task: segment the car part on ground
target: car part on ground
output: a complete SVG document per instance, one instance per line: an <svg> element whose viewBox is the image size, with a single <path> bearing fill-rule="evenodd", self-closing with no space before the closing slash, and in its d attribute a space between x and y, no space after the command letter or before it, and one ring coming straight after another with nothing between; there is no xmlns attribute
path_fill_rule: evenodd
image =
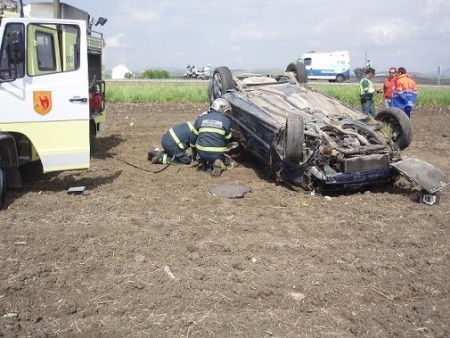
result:
<svg viewBox="0 0 450 338"><path fill-rule="evenodd" d="M410 145L412 138L412 129L411 122L401 110L394 108L386 108L379 111L375 119L332 97L317 91L307 85L306 70L302 64L290 63L283 75L277 77L233 75L228 67L222 66L215 69L208 87L208 94L211 101L222 97L232 105L232 111L228 116L233 120L233 134L239 141L241 148L255 157L275 174L276 178L293 186L299 186L308 190L315 189L325 192L341 193L392 182L402 174L419 184L430 194L435 194L449 184L448 178L438 169L422 161L413 161L403 158L401 151ZM410 175L419 170L421 175Z"/></svg>

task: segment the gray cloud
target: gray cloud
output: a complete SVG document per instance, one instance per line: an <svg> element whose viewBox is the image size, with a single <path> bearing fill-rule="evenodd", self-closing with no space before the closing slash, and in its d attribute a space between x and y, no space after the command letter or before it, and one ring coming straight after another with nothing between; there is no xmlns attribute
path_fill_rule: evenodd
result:
<svg viewBox="0 0 450 338"><path fill-rule="evenodd" d="M363 65L365 56L369 57L376 68L382 70L394 65L417 71L433 71L439 65L450 67L450 3L446 0L398 0L394 2L367 2L363 5L357 0L338 1L320 0L311 1L293 0L230 0L226 2L215 0L180 1L176 0L155 1L131 0L125 1L109 0L107 6L87 0L78 0L76 5L84 7L97 16L103 15L110 19L103 29L108 42L107 59L108 69L119 63L125 63L132 69L139 70L155 67L183 67L194 62L199 67L209 62L214 66L227 65L233 68L252 68L274 67L281 68L304 52L311 50L323 51L349 50L353 68Z"/></svg>

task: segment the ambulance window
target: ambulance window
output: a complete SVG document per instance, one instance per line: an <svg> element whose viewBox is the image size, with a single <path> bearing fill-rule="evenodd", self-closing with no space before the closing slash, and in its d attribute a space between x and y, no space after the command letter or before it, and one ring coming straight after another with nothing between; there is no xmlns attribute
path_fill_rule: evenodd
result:
<svg viewBox="0 0 450 338"><path fill-rule="evenodd" d="M12 36L19 34L23 37L24 35L24 26L21 24L8 24L5 29L1 45L0 58L0 78L3 80L13 79L14 77L19 78L24 78L24 62L23 58L24 50L24 46L21 46L21 51L18 52L22 54L19 58L17 52L12 50L11 41Z"/></svg>
<svg viewBox="0 0 450 338"><path fill-rule="evenodd" d="M305 66L310 66L312 62L312 59L310 58L304 58L303 62Z"/></svg>
<svg viewBox="0 0 450 338"><path fill-rule="evenodd" d="M44 71L55 71L56 69L55 55L54 50L55 50L54 45L53 35L46 32L38 31L36 32L37 50L38 66L39 70Z"/></svg>

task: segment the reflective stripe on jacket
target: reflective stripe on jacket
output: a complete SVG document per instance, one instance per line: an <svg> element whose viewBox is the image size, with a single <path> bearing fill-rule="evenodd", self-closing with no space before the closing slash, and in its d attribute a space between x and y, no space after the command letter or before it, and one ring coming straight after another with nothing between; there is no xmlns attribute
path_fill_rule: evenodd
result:
<svg viewBox="0 0 450 338"><path fill-rule="evenodd" d="M227 150L227 145L232 137L231 128L231 120L227 117L213 110L212 110L207 114L199 116L194 124L194 129L191 135L191 144L195 144L195 147L200 151L216 153L225 153Z"/></svg>
<svg viewBox="0 0 450 338"><path fill-rule="evenodd" d="M191 135L191 131L195 128L194 127L191 122L187 122L178 125L169 129L170 137L171 135L173 139L179 148L183 150L187 148L189 148L189 140ZM180 139L181 136L181 141Z"/></svg>
<svg viewBox="0 0 450 338"><path fill-rule="evenodd" d="M192 123L191 122L188 122L181 124L174 127L170 128L168 132L169 132L172 138L179 148L183 150L187 149L190 145L190 135L192 131L194 128Z"/></svg>

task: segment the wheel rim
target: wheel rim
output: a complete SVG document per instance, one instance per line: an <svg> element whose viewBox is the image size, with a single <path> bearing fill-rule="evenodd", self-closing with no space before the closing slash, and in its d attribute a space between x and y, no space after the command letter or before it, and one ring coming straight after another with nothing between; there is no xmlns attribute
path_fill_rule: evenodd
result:
<svg viewBox="0 0 450 338"><path fill-rule="evenodd" d="M221 97L221 96L223 92L223 85L222 80L219 74L217 73L215 73L213 77L213 89L214 97L217 98Z"/></svg>

